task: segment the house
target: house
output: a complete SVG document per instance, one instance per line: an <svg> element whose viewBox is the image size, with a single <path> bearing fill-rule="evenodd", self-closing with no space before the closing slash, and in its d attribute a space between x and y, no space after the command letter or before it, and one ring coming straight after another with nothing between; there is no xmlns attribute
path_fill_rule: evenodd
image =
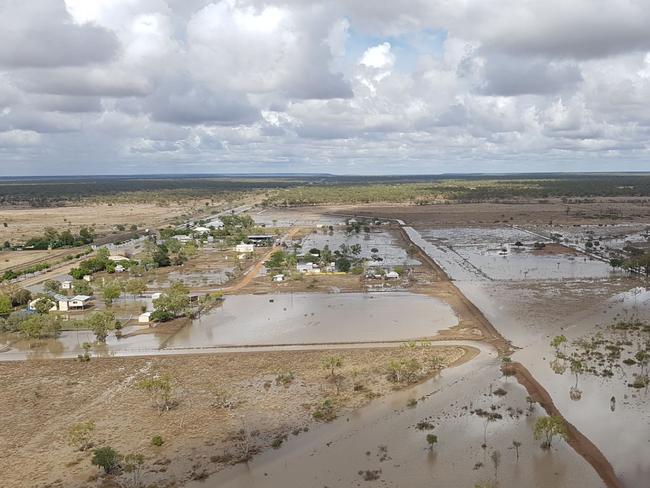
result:
<svg viewBox="0 0 650 488"><path fill-rule="evenodd" d="M116 262L123 261L127 261L130 259L126 257L121 255L111 255L107 258L111 261Z"/></svg>
<svg viewBox="0 0 650 488"><path fill-rule="evenodd" d="M91 275L84 275L83 278L83 280L87 282L91 282L93 280L93 276Z"/></svg>
<svg viewBox="0 0 650 488"><path fill-rule="evenodd" d="M388 279L399 279L399 277L400 277L398 273L394 271L389 271L391 272L386 273L385 278Z"/></svg>
<svg viewBox="0 0 650 488"><path fill-rule="evenodd" d="M308 262L306 263L298 263L296 266L297 271L301 273L318 273L322 272L318 264Z"/></svg>
<svg viewBox="0 0 650 488"><path fill-rule="evenodd" d="M138 318L138 322L141 323L148 323L150 322L151 312L145 312L141 314L140 314Z"/></svg>
<svg viewBox="0 0 650 488"><path fill-rule="evenodd" d="M176 235L172 236L172 239L174 239L181 243L187 243L194 240L193 239L191 236L190 236L182 234L178 234L180 235Z"/></svg>
<svg viewBox="0 0 650 488"><path fill-rule="evenodd" d="M162 294L163 293L157 292L152 294L152 300L155 300L160 298Z"/></svg>
<svg viewBox="0 0 650 488"><path fill-rule="evenodd" d="M235 251L239 253L250 253L254 252L255 245L253 244L240 243L235 246Z"/></svg>
<svg viewBox="0 0 650 488"><path fill-rule="evenodd" d="M115 266L115 272L120 273L125 271L125 270L124 266L118 264L118 265Z"/></svg>
<svg viewBox="0 0 650 488"><path fill-rule="evenodd" d="M210 233L210 229L207 227L202 226L198 226L193 229L194 232L198 234L206 234Z"/></svg>
<svg viewBox="0 0 650 488"><path fill-rule="evenodd" d="M92 297L85 295L77 295L67 300L68 301L67 305L69 310L83 310L89 303Z"/></svg>
<svg viewBox="0 0 650 488"><path fill-rule="evenodd" d="M61 282L61 289L65 290L69 290L72 289L72 281L66 280Z"/></svg>
<svg viewBox="0 0 650 488"><path fill-rule="evenodd" d="M283 282L285 278L284 274L277 274L272 277L272 281L275 282Z"/></svg>

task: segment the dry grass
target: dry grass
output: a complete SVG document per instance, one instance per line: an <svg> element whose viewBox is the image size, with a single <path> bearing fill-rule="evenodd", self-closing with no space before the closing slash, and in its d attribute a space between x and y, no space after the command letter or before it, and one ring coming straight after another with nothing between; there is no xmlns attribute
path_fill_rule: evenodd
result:
<svg viewBox="0 0 650 488"><path fill-rule="evenodd" d="M137 358L108 358L82 363L71 360L31 361L19 363L0 363L0 383L12 386L4 389L0 401L0 409L3 413L3 427L0 431L0 476L3 486L53 486L76 487L95 477L98 471L90 465L90 452L76 452L66 444L66 431L76 423L94 421L97 426L91 440L98 446L110 445L122 453L141 452L146 456L148 467L165 468L147 474L147 481L165 487L171 479L184 480L198 473L216 471L225 464L223 456L242 456L231 436L243 427L259 433L253 440L258 448L268 447L274 439L306 427L313 422L312 411L326 398L332 399L338 411L361 406L374 396L388 393L395 385L386 380L385 367L391 359L417 358L425 365L433 355L442 358L446 366L471 354L459 347L422 347L413 348L385 348L335 351L343 360L340 395L320 364L327 351L271 352ZM151 399L136 387L137 381L149 374L170 374L175 385L173 398L179 402L177 407L161 414L153 408ZM293 372L294 380L286 386L276 383L277 374L289 371ZM151 446L151 437L161 435L165 442L161 447ZM223 408L225 403L235 408Z"/></svg>

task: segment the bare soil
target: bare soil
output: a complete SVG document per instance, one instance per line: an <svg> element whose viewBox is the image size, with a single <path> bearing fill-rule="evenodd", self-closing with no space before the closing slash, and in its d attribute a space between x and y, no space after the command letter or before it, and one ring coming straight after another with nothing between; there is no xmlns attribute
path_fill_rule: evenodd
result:
<svg viewBox="0 0 650 488"><path fill-rule="evenodd" d="M488 225L498 223L521 224L569 224L573 225L596 224L610 224L623 222L647 222L650 217L650 206L642 199L631 199L614 198L610 199L596 199L591 203L564 203L560 200L550 200L546 203L532 202L488 203L449 203L434 205L410 206L405 205L375 206L355 206L323 207L323 212L332 215L369 216L367 217L402 219L409 225L434 227Z"/></svg>
<svg viewBox="0 0 650 488"><path fill-rule="evenodd" d="M29 361L17 363L0 363L0 383L12 386L2 390L0 405L3 416L0 432L0 479L5 487L39 487L116 486L126 475L104 478L90 462L91 452L74 450L66 441L68 429L77 423L91 421L96 424L91 439L95 447L110 446L124 454L139 452L146 457L145 481L158 487L177 486L190 479L199 479L245 457L245 449L237 433L243 429L251 451L255 452L311 426L314 422L313 413L326 398L332 401L334 411L339 415L403 385L392 384L386 377L386 366L390 360L417 358L422 365L429 365L434 356L441 358L445 366L469 359L477 352L471 348L418 346L408 347L326 351L265 352L138 358L105 358L83 363L72 360ZM148 395L136 386L143 377L170 374L174 385L172 396L175 408L159 413ZM322 359L330 353L342 356L340 393L322 365ZM286 385L276 382L277 374L290 371L295 377ZM161 435L165 443L159 447L152 445L151 438ZM423 378L436 373L428 366L422 370Z"/></svg>

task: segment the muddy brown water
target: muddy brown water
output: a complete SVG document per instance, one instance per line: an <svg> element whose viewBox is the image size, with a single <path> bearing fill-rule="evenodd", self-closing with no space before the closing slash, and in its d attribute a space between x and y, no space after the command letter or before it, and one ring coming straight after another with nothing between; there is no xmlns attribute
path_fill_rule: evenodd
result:
<svg viewBox="0 0 650 488"><path fill-rule="evenodd" d="M559 443L549 452L543 451L532 437L532 421L540 412L504 419L490 424L487 430L487 449L481 447L484 441L484 420L467 412L472 408L489 408L493 403L504 414L508 406L525 410L525 391L513 381L506 382L501 377L495 351L487 346L471 343L482 351L470 362L445 371L439 376L418 385L374 401L364 408L342 416L330 424L321 424L305 434L290 438L280 449L266 451L245 464L229 467L204 481L189 482L185 488L311 487L383 486L400 487L437 486L467 488L478 482L496 479L491 457L495 449L500 452L500 461L496 475L500 486L573 487L580 486L599 487L604 486L589 465L566 445ZM426 433L438 435L438 444L432 449L427 448ZM418 430L414 425L425 419L434 425L433 430ZM489 388L503 387L508 393L500 398L489 394ZM513 438L521 442L519 461L512 447ZM364 481L366 471L374 472L379 479L373 482ZM419 399L414 407L406 406L410 399Z"/></svg>

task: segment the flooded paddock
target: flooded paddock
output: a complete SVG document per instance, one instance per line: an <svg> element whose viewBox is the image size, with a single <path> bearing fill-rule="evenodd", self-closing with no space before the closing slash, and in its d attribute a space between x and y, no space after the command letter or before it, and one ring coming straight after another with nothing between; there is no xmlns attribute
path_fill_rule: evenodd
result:
<svg viewBox="0 0 650 488"><path fill-rule="evenodd" d="M180 331L167 341L166 346L171 348L217 345L297 344L404 340L430 336L441 330L456 325L459 321L450 306L434 298L411 293L389 292L383 293L340 293L336 294L308 293L228 296L222 306L213 310Z"/></svg>
<svg viewBox="0 0 650 488"><path fill-rule="evenodd" d="M468 363L444 371L437 377L418 385L376 400L367 406L342 416L330 424L317 425L310 432L289 439L280 449L266 451L249 462L231 467L203 481L189 482L185 488L237 488L298 486L306 488L365 486L372 480L379 486L413 487L428 486L442 486L450 488L467 488L481 482L498 480L499 486L533 486L541 488L566 488L579 486L602 487L602 483L590 466L563 442L556 442L550 451L542 450L532 436L533 419L541 413L538 407L526 416L525 390L512 381L506 382L500 377L498 360L494 351L481 345L481 354ZM469 412L477 408L488 409L491 405L504 414L504 418L489 425L486 432L484 419ZM427 448L426 436L430 433L438 435L438 443L431 449ZM495 450L499 452L499 464L496 473L490 458ZM508 391L505 396L490 395L490 386ZM521 442L518 461L512 446L513 438ZM415 406L406 405L413 399L418 400ZM431 424L423 428L418 426L422 421ZM515 412L513 416L508 415L509 407ZM487 438L486 449L481 447Z"/></svg>
<svg viewBox="0 0 650 488"><path fill-rule="evenodd" d="M338 250L341 245L352 246L356 244L362 247L359 257L368 259L368 266L398 266L407 265L411 266L421 264L418 260L408 256L406 250L399 244L398 237L393 233L387 230L373 230L369 232L351 233L349 234L342 230L329 231L323 230L309 234L302 241L302 252L307 252L312 248L322 249L327 245L331 251ZM374 261L373 256L381 258Z"/></svg>

